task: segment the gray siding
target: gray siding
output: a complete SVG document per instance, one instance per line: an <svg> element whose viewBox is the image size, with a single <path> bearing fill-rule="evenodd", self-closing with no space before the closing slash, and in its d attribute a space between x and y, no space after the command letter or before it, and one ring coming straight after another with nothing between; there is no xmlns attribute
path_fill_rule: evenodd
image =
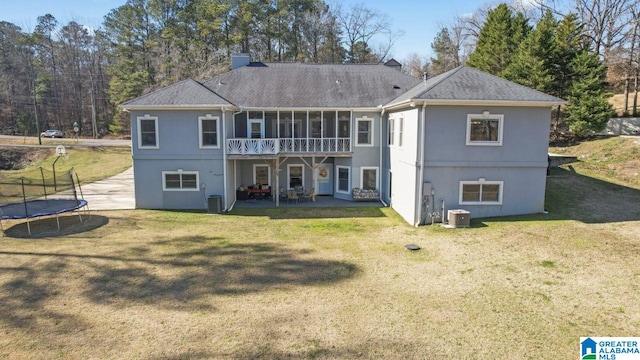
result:
<svg viewBox="0 0 640 360"><path fill-rule="evenodd" d="M538 213L544 210L545 185L546 181L546 169L534 168L504 168L462 167L456 168L450 167L444 168L429 168L425 170L425 181L432 184L435 194L432 200L435 205L435 210L439 212L441 200L444 200L446 210L457 209L464 209L470 212L472 218L478 218ZM459 181L475 181L482 177L489 181L504 181L502 205L459 205ZM433 207L429 207L429 212L433 211Z"/></svg>
<svg viewBox="0 0 640 360"><path fill-rule="evenodd" d="M207 195L220 195L224 197L224 179L223 156L224 142L222 120L222 112L215 110L205 110L201 111L132 111L131 116L132 140L132 148L135 179L136 208L169 209L205 209ZM187 171L198 171L200 187L197 191L163 191L162 184L162 171L176 171L180 169ZM219 149L200 149L199 144L199 138L198 117L207 115L218 116L220 121ZM138 138L137 117L147 115L158 117L158 149L139 149L138 144Z"/></svg>
<svg viewBox="0 0 640 360"><path fill-rule="evenodd" d="M536 213L544 211L544 196L545 192L550 108L494 107L455 107L433 106L426 109L426 138L425 153L426 165L423 180L432 184L435 194L434 199L437 209L442 199L447 209L465 209L471 212L471 217L485 217ZM493 114L503 114L504 118L502 146L466 146L467 114L480 114L486 110ZM502 205L459 205L459 181L476 181L481 178L491 181L504 181Z"/></svg>
<svg viewBox="0 0 640 360"><path fill-rule="evenodd" d="M207 209L206 198L210 195L224 195L223 187L222 164L221 160L172 160L160 159L154 160L148 159L140 160L134 158L135 186L136 208L157 209ZM162 171L175 171L179 169L186 171L197 171L199 175L199 189L195 191L163 191ZM203 183L205 188L201 189Z"/></svg>
<svg viewBox="0 0 640 360"><path fill-rule="evenodd" d="M425 158L428 166L488 166L492 167L515 166L546 166L547 162L548 142L550 119L550 108L491 107L453 106L429 106L426 110L426 135ZM466 146L466 137L467 114L480 114L487 109L492 114L504 114L503 139L502 146Z"/></svg>

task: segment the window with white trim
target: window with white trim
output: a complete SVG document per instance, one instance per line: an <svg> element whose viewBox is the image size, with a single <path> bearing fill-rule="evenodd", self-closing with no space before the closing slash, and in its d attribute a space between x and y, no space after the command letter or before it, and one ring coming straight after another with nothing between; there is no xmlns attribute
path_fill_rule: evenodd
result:
<svg viewBox="0 0 640 360"><path fill-rule="evenodd" d="M163 191L199 191L198 183L199 185L199 172L195 171L184 171L180 169L176 171L162 171L163 183Z"/></svg>
<svg viewBox="0 0 640 360"><path fill-rule="evenodd" d="M158 118L147 114L137 117L138 137L138 149L159 149L158 126Z"/></svg>
<svg viewBox="0 0 640 360"><path fill-rule="evenodd" d="M356 119L357 129L356 141L356 145L365 146L373 146L373 140L374 136L373 131L373 119L365 117Z"/></svg>
<svg viewBox="0 0 640 360"><path fill-rule="evenodd" d="M336 170L337 174L336 179L336 192L350 194L350 167L336 165Z"/></svg>
<svg viewBox="0 0 640 360"><path fill-rule="evenodd" d="M378 167L361 167L361 181L360 188L364 190L373 190L378 189L379 185L378 178Z"/></svg>
<svg viewBox="0 0 640 360"><path fill-rule="evenodd" d="M270 185L271 174L270 173L270 168L268 165L260 164L253 164L253 184Z"/></svg>
<svg viewBox="0 0 640 360"><path fill-rule="evenodd" d="M501 205L502 203L503 188L504 182L502 181L487 181L481 178L477 181L460 181L460 190L459 205Z"/></svg>
<svg viewBox="0 0 640 360"><path fill-rule="evenodd" d="M219 141L219 117L212 116L210 113L205 116L199 116L199 130L200 148L220 148Z"/></svg>
<svg viewBox="0 0 640 360"><path fill-rule="evenodd" d="M290 190L294 190L296 186L304 186L304 165L300 164L290 164L287 166L288 188Z"/></svg>
<svg viewBox="0 0 640 360"><path fill-rule="evenodd" d="M388 144L389 146L393 146L394 145L395 131L395 122L393 118L389 118L388 121L388 128L389 126L388 135L389 135L388 140Z"/></svg>
<svg viewBox="0 0 640 360"><path fill-rule="evenodd" d="M502 146L503 130L503 123L504 115L500 114L490 114L487 110L481 114L469 114L467 118L466 145L493 146Z"/></svg>

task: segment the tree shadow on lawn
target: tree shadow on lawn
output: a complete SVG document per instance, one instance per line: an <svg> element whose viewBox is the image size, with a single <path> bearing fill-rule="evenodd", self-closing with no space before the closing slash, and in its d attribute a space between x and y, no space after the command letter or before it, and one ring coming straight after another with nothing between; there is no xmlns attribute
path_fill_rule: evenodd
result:
<svg viewBox="0 0 640 360"><path fill-rule="evenodd" d="M51 279L60 275L68 265L60 259L54 259L37 265L10 267L0 267L4 279L8 279L0 285L0 313L4 315L0 316L0 322L3 322L15 328L29 329L34 327L55 329L56 333L71 333L83 329L86 325L80 318L73 314L59 312L46 307L45 303L50 299L61 294Z"/></svg>
<svg viewBox="0 0 640 360"><path fill-rule="evenodd" d="M570 165L568 169L560 168L551 168L551 174L547 179L545 207L549 214L541 214L479 219L472 220L472 227L481 227L485 225L483 221L501 222L512 221L576 220L585 223L609 223L633 221L640 221L640 190L612 183L576 173Z"/></svg>
<svg viewBox="0 0 640 360"><path fill-rule="evenodd" d="M59 263L62 268L76 266L82 269L83 296L96 303L127 307L134 303L153 304L169 308L184 309L210 309L210 303L198 301L213 295L237 295L274 290L334 283L354 277L359 271L357 266L348 262L327 260L313 257L308 250L291 249L279 244L232 243L221 238L207 238L197 236L174 238L117 250L120 255L104 255L0 251L0 255L50 258ZM51 284L32 281L33 277L57 279L60 271L53 271L40 265L41 259L24 270L29 276L15 283L4 284L3 296L17 305L13 310L5 307L5 311L15 312L20 308L35 308L49 297ZM13 291L13 286L22 288L20 292Z"/></svg>
<svg viewBox="0 0 640 360"><path fill-rule="evenodd" d="M88 287L84 295L96 303L119 304L128 304L132 302L162 304L166 306L178 308L193 307L201 308L203 304L197 304L199 299L212 295L235 295L337 282L353 277L359 271L355 265L345 262L308 258L303 251L296 251L277 244L267 244L231 243L221 239L208 239L201 237L184 237L155 243L150 246L167 246L180 251L170 254L153 255L160 259L153 261L142 259L113 259L119 262L124 262L127 266L116 266L110 263L95 264L96 274L87 279ZM172 273L167 276L160 275L157 270L159 266L163 273ZM191 246L176 247L188 242Z"/></svg>

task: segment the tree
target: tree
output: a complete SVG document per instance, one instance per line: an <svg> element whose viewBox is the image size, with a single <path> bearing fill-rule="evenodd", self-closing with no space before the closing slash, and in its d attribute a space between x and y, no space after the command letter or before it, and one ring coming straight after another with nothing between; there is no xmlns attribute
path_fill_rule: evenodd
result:
<svg viewBox="0 0 640 360"><path fill-rule="evenodd" d="M589 51L585 49L576 56L569 67L572 76L574 80L571 87L568 98L568 104L565 109L567 115L566 120L569 126L569 130L576 135L581 137L586 135L591 131L600 131L604 129L613 111L613 107L607 100L612 95L606 92L607 85L605 81L607 69L600 61L597 54Z"/></svg>
<svg viewBox="0 0 640 360"><path fill-rule="evenodd" d="M449 30L445 27L439 31L431 45L431 47L437 57L431 59L431 68L433 75L437 75L460 66L459 51L460 53L459 43L455 43L449 33Z"/></svg>
<svg viewBox="0 0 640 360"><path fill-rule="evenodd" d="M347 51L347 61L352 63L365 62L378 62L371 48L371 41L374 36L387 33L390 34L390 26L387 17L371 9L366 8L361 4L353 6L348 12L340 11L338 16L345 39Z"/></svg>
<svg viewBox="0 0 640 360"><path fill-rule="evenodd" d="M555 57L557 53L555 35L556 35L557 23L549 9L538 22L536 26L520 44L510 63L503 73L504 77L510 80L540 91L550 93L553 87L554 78L552 72L556 64Z"/></svg>
<svg viewBox="0 0 640 360"><path fill-rule="evenodd" d="M480 31L475 50L470 56L467 65L492 74L500 76L512 60L512 57L518 47L521 40L524 39L530 30L530 27L526 24L526 20L521 13L515 14L506 4L502 3L495 8L489 11L485 23Z"/></svg>
<svg viewBox="0 0 640 360"><path fill-rule="evenodd" d="M152 87L155 83L156 67L152 60L156 59L157 29L148 12L146 0L128 0L126 4L112 11L105 17L104 26L105 36L111 47L111 59L108 69L111 79L109 85L109 95L114 106L142 94L144 90ZM120 112L113 120L112 132L128 132L128 118Z"/></svg>
<svg viewBox="0 0 640 360"><path fill-rule="evenodd" d="M424 73L430 73L430 65L427 59L421 59L417 53L411 53L408 58L402 61L403 65L402 69L403 73L419 78L422 78L424 75Z"/></svg>

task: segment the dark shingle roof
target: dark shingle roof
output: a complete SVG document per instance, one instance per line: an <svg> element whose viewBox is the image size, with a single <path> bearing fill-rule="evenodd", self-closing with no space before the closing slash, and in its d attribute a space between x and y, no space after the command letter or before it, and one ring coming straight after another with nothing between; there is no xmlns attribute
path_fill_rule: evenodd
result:
<svg viewBox="0 0 640 360"><path fill-rule="evenodd" d="M231 105L231 103L201 84L191 79L187 79L139 97L119 105L124 108L164 106L165 107L175 106L178 107L201 106L226 106Z"/></svg>
<svg viewBox="0 0 640 360"><path fill-rule="evenodd" d="M345 65L337 64L264 63L250 63L252 64L218 76L202 84L240 107L271 107L290 108L301 107L352 108L365 107L370 108L385 104L408 90L420 82L420 80L404 74L384 65L352 64Z"/></svg>
<svg viewBox="0 0 640 360"><path fill-rule="evenodd" d="M467 101L530 102L556 104L565 102L561 99L507 80L469 67L462 66L422 82L399 97L393 100L390 104L395 104L410 100L438 100Z"/></svg>

